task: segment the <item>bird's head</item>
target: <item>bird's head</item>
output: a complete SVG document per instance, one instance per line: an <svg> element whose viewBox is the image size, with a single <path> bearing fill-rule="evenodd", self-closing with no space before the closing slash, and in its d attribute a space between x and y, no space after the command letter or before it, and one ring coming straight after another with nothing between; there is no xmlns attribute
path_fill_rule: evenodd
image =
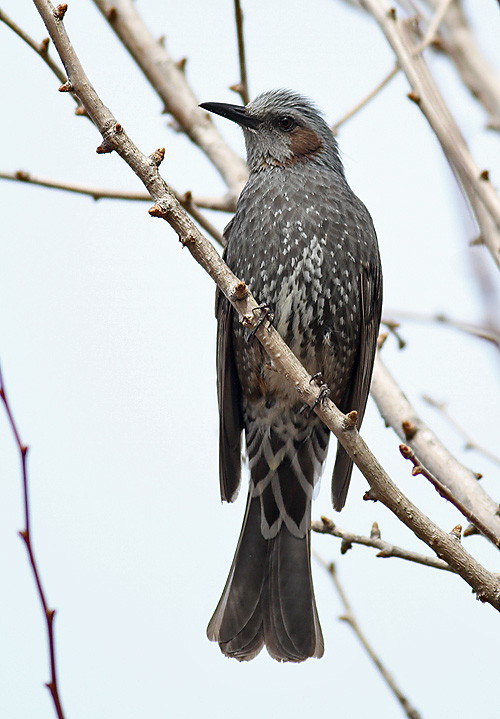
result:
<svg viewBox="0 0 500 719"><path fill-rule="evenodd" d="M200 105L203 109L220 115L240 125L244 132L249 167L253 172L272 167L294 167L300 163L313 162L326 166L343 175L343 170L336 141L321 114L309 100L294 92L287 90L276 90L261 94L246 106L240 106L223 103L204 103Z"/></svg>

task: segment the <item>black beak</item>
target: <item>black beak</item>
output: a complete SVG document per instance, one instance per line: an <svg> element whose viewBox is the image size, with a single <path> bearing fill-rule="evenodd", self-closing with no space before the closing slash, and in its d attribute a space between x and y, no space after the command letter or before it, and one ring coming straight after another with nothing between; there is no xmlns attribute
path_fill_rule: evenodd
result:
<svg viewBox="0 0 500 719"><path fill-rule="evenodd" d="M248 128L256 129L260 123L260 120L248 114L246 107L223 103L216 103L210 102L199 104L200 107L208 111L219 115L239 124L241 126L250 127Z"/></svg>

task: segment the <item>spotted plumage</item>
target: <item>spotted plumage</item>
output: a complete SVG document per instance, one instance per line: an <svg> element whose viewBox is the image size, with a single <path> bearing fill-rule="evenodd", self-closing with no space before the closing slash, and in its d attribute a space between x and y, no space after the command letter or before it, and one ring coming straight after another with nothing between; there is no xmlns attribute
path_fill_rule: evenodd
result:
<svg viewBox="0 0 500 719"><path fill-rule="evenodd" d="M202 106L243 126L251 175L239 199L235 216L226 229L225 260L239 278L247 283L258 302L271 306L277 331L312 375L321 372L332 399L344 413L356 408L360 424L367 400L382 302L382 282L376 235L368 211L347 185L335 140L320 114L308 100L287 90L264 93L245 108L215 103ZM247 342L245 331L226 298L218 292L216 306L218 325L217 367L220 420L220 479L222 499L234 501L240 484L241 436L243 431L250 470L250 484L245 519L226 586L208 629L209 638L218 642L224 654L244 661L253 658L265 644L271 656L282 661L299 661L323 654L323 641L314 598L310 566L310 528L311 502L328 451L329 431L316 415L301 412L301 403L292 385L274 369L258 341ZM332 482L332 501L337 510L344 506L353 463L339 444Z"/></svg>

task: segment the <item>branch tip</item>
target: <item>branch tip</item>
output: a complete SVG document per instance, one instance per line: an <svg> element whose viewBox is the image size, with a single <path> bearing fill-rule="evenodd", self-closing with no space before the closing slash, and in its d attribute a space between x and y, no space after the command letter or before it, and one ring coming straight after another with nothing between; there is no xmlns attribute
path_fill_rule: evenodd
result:
<svg viewBox="0 0 500 719"><path fill-rule="evenodd" d="M233 299L237 301L241 301L247 297L249 292L246 283L242 281L236 285L232 294Z"/></svg>
<svg viewBox="0 0 500 719"><path fill-rule="evenodd" d="M419 105L421 104L421 97L417 94L413 92L409 92L407 95L408 99L409 99L416 104Z"/></svg>
<svg viewBox="0 0 500 719"><path fill-rule="evenodd" d="M96 149L96 153L99 154L108 154L112 152L114 148L111 148L107 139L105 139Z"/></svg>
<svg viewBox="0 0 500 719"><path fill-rule="evenodd" d="M344 431L350 431L356 428L356 426L358 419L358 413L355 409L345 415L343 423L343 427Z"/></svg>
<svg viewBox="0 0 500 719"><path fill-rule="evenodd" d="M402 423L402 427L406 440L410 441L414 438L418 431L418 427L416 427L413 423L408 420L404 420Z"/></svg>
<svg viewBox="0 0 500 719"><path fill-rule="evenodd" d="M164 211L158 204L155 204L147 210L150 216L155 217L164 218L166 213ZM179 239L182 243L183 241L181 237L180 236Z"/></svg>
<svg viewBox="0 0 500 719"><path fill-rule="evenodd" d="M363 498L364 501L370 501L377 502L378 500L378 496L377 498L376 494L373 489L370 488L369 490L364 493Z"/></svg>
<svg viewBox="0 0 500 719"><path fill-rule="evenodd" d="M342 555L346 554L352 547L352 542L349 541L345 539L342 539L341 544L340 551Z"/></svg>
<svg viewBox="0 0 500 719"><path fill-rule="evenodd" d="M160 147L162 148L158 148L149 156L151 160L157 167L163 162L165 155L165 147Z"/></svg>
<svg viewBox="0 0 500 719"><path fill-rule="evenodd" d="M372 525L370 533L370 538L375 539L380 539L381 537L381 532L378 524L375 520Z"/></svg>
<svg viewBox="0 0 500 719"><path fill-rule="evenodd" d="M39 50L40 54L45 55L47 55L50 41L50 37L45 37L47 38L43 38L39 45Z"/></svg>
<svg viewBox="0 0 500 719"><path fill-rule="evenodd" d="M65 15L68 8L68 4L60 4L54 9L53 14L56 20L61 21L62 21Z"/></svg>
<svg viewBox="0 0 500 719"><path fill-rule="evenodd" d="M467 525L467 526L463 532L463 537L466 537L475 535L479 535L480 533L476 526L471 523Z"/></svg>
<svg viewBox="0 0 500 719"><path fill-rule="evenodd" d="M185 73L185 70L187 62L187 57L181 57L175 64L175 65L180 72Z"/></svg>

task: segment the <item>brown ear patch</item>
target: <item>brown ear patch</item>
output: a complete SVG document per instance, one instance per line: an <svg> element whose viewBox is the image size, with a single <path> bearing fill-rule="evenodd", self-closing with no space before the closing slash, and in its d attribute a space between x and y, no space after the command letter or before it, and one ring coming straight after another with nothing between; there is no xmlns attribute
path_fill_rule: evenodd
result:
<svg viewBox="0 0 500 719"><path fill-rule="evenodd" d="M290 148L292 152L292 161L315 154L321 150L324 145L318 135L313 130L302 127L298 127L291 133L290 140Z"/></svg>

